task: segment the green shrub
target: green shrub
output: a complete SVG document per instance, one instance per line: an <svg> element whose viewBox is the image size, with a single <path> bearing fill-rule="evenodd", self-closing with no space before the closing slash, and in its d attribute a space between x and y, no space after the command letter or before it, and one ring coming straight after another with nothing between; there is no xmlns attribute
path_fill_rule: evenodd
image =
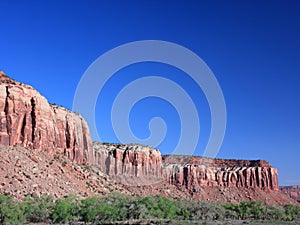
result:
<svg viewBox="0 0 300 225"><path fill-rule="evenodd" d="M51 215L52 220L56 223L58 222L62 222L67 223L65 222L75 221L79 219L78 215L79 211L80 208L79 203L76 198L76 196L70 195L63 199L58 199L56 202Z"/></svg>
<svg viewBox="0 0 300 225"><path fill-rule="evenodd" d="M284 209L285 207L285 210L286 220L290 221L294 219L294 212L293 208L294 209L293 205L287 204L289 205L285 205Z"/></svg>
<svg viewBox="0 0 300 225"><path fill-rule="evenodd" d="M11 196L1 195L0 196L0 224L18 224L25 221L25 217L22 209L19 204L15 202Z"/></svg>
<svg viewBox="0 0 300 225"><path fill-rule="evenodd" d="M90 197L78 201L76 197L71 195L55 201L51 196L46 195L40 196L25 197L22 202L14 201L12 197L4 195L0 195L0 224L17 224L25 222L32 223L70 223L74 222L95 223L113 223L117 221L140 220L149 220L166 221L185 221L189 220L200 221L219 221L228 219L263 220L277 220L300 221L300 205L287 205L284 207L264 205L262 201L245 201L238 204L232 203L219 204L219 203L182 200L176 200L162 196L132 197L119 193L112 193L107 196Z"/></svg>
<svg viewBox="0 0 300 225"><path fill-rule="evenodd" d="M284 220L285 218L285 212L283 208L276 206L268 206L266 210L264 215L264 219L269 220Z"/></svg>
<svg viewBox="0 0 300 225"><path fill-rule="evenodd" d="M25 215L28 222L35 222L33 223L40 222L47 222L50 220L50 216L52 212L54 205L54 201L52 196L48 195L43 195L39 197L35 195L33 196L28 196L23 199L22 206Z"/></svg>
<svg viewBox="0 0 300 225"><path fill-rule="evenodd" d="M82 221L86 223L88 222L92 222L96 220L97 212L97 208L99 204L99 198L97 197L88 197L90 198L83 199L81 202L81 207L79 211L79 216L80 216Z"/></svg>

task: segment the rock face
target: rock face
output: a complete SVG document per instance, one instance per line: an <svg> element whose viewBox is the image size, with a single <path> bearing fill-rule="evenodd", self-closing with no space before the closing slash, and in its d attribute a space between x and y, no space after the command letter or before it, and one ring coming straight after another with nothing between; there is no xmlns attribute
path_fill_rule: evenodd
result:
<svg viewBox="0 0 300 225"><path fill-rule="evenodd" d="M210 159L199 157L175 156L162 156L158 150L148 146L118 144L92 143L87 124L81 116L61 107L49 104L46 99L30 86L15 81L8 77L0 70L0 193L13 194L17 199L29 193L46 193L55 194L59 197L67 194L74 193L84 196L92 195L96 193L106 193L117 190L127 194L148 195L162 194L178 198L190 198L202 200L224 201L263 200L267 203L282 204L295 202L279 190L277 170L264 160L232 160ZM299 193L299 187L285 191L292 197ZM89 171L85 168L94 168ZM85 164L94 165L89 167Z"/></svg>
<svg viewBox="0 0 300 225"><path fill-rule="evenodd" d="M78 163L93 163L92 144L89 133L88 127L85 121L81 116L61 107L49 104L47 100L29 85L22 84L13 80L0 71L0 145L7 146L22 146L33 150L46 151L50 154L53 154L57 151L63 152L71 159Z"/></svg>
<svg viewBox="0 0 300 225"><path fill-rule="evenodd" d="M280 190L292 198L299 202L300 202L300 186L286 186L284 187L280 187Z"/></svg>
<svg viewBox="0 0 300 225"><path fill-rule="evenodd" d="M201 187L226 187L249 188L256 188L266 190L273 190L278 191L278 177L277 170L264 160L233 160L211 159L198 157L176 156L162 156L158 150L147 146L133 145L108 144L94 143L94 148L96 160L96 164L100 167L100 170L111 176L121 175L122 176L157 178L166 180L170 184L174 185L180 188L184 187L192 194L197 193Z"/></svg>
<svg viewBox="0 0 300 225"><path fill-rule="evenodd" d="M158 150L148 146L136 145L112 144L105 144L94 142L93 146L95 158L95 164L99 167L101 171L113 177L118 178L118 180L127 184L134 184L147 182L154 181L160 180L162 177L162 158L160 153ZM127 179L127 177L136 178L131 180ZM145 180L140 178L146 178Z"/></svg>
<svg viewBox="0 0 300 225"><path fill-rule="evenodd" d="M168 182L177 186L183 186L192 192L197 192L202 187L222 187L255 188L273 190L278 191L278 171L265 161L263 160L234 160L214 159L210 159L198 157L186 157L166 156L164 159L164 175L168 181Z"/></svg>
<svg viewBox="0 0 300 225"><path fill-rule="evenodd" d="M118 182L120 182L132 193L143 196L160 194L176 198L184 198L201 200L207 201L208 200L220 202L236 202L254 200L262 200L267 204L283 205L288 204L296 204L295 201L279 190L278 185L278 177L277 170L264 160L235 160L211 159L199 157L179 156L162 156L158 150L148 146L135 145L113 144L94 142L93 146L95 157L95 163L102 172Z"/></svg>

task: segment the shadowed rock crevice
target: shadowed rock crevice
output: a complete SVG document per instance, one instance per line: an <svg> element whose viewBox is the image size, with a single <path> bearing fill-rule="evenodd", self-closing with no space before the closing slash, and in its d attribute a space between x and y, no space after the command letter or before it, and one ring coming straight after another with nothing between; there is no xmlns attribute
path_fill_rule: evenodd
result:
<svg viewBox="0 0 300 225"><path fill-rule="evenodd" d="M105 173L108 175L110 175L110 168L111 164L110 159L112 157L106 157L105 162ZM112 153L107 153L110 154Z"/></svg>
<svg viewBox="0 0 300 225"><path fill-rule="evenodd" d="M80 158L79 152L76 151L76 139L74 139L72 149L72 153L73 157L72 160L75 160L76 158Z"/></svg>
<svg viewBox="0 0 300 225"><path fill-rule="evenodd" d="M23 145L25 138L25 132L26 122L26 118L27 114L25 113L23 118L21 130L20 140Z"/></svg>
<svg viewBox="0 0 300 225"><path fill-rule="evenodd" d="M85 135L89 133L88 128L84 123L83 119L81 119L81 125L82 133L83 147L85 149L89 149L92 151L89 154L92 156L88 156L88 153L85 151L83 151L83 159L86 159L90 157L91 158L93 158L94 155L92 150L91 147L91 141L90 137L88 137Z"/></svg>
<svg viewBox="0 0 300 225"><path fill-rule="evenodd" d="M70 145L71 138L69 137L71 137L70 133L70 129L67 117L66 119L66 130L65 134L66 142L66 147L69 148L70 148L71 144Z"/></svg>
<svg viewBox="0 0 300 225"><path fill-rule="evenodd" d="M33 97L30 99L31 105L31 121L32 129L31 127L32 132L31 137L32 142L34 143L35 139L35 135L36 121L35 106L36 106L34 98Z"/></svg>
<svg viewBox="0 0 300 225"><path fill-rule="evenodd" d="M6 86L5 89L6 90L5 105L4 109L6 120L6 126L7 134L9 135L8 140L8 145L11 145L11 136L10 138L11 132L11 122L12 124L11 118L9 114L9 102L10 94L8 86Z"/></svg>

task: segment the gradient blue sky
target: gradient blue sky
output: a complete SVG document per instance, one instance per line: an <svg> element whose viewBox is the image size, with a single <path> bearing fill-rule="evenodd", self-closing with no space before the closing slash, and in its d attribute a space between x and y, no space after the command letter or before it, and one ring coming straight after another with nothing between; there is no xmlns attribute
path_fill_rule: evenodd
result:
<svg viewBox="0 0 300 225"><path fill-rule="evenodd" d="M0 68L15 79L31 85L41 92L51 102L71 108L76 87L81 77L90 64L103 53L119 45L134 41L151 39L170 41L186 47L198 54L213 71L223 91L227 108L227 128L225 138L218 158L259 159L266 159L279 170L279 180L281 185L300 184L300 112L300 2L296 0L267 1L58 1L0 1L1 16L0 25L1 32L0 41ZM109 123L110 101L122 86L136 78L154 74L167 77L181 84L197 104L201 122L201 135L196 154L201 155L206 144L210 129L209 108L201 90L181 72L172 67L153 63L131 66L122 70L108 82L99 98L96 111L98 130L106 141L117 141ZM132 128L136 135L142 137L149 135L147 128L149 119L153 116L163 116L170 127L166 139L159 148L165 154L177 144L179 123L176 112L171 105L161 99L149 98L137 105L132 111ZM151 113L149 108L155 108Z"/></svg>

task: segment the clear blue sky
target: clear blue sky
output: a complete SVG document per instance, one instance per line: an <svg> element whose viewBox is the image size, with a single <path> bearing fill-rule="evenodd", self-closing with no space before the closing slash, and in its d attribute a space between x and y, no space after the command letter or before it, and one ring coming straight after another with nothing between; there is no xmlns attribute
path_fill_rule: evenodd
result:
<svg viewBox="0 0 300 225"><path fill-rule="evenodd" d="M280 185L300 184L300 87L300 2L296 0L265 1L0 1L1 16L0 25L1 32L0 41L0 68L15 79L31 85L41 92L51 102L71 108L77 84L89 65L102 54L111 49L127 42L152 39L170 41L186 47L198 54L213 71L223 91L227 109L227 128L225 138L218 158L259 159L266 159L279 170ZM181 84L190 94L197 105L201 122L201 135L196 154L201 155L207 141L210 129L209 109L202 92L179 71L169 66L147 63L126 68L113 77L103 90L102 99L100 94L96 110L97 123L102 125L97 129L105 141L116 141L109 120L110 101L124 84L142 76L155 74L167 77ZM148 98L137 105L132 111L132 128L136 135L142 137L149 135L147 129L149 118L159 115L165 118L169 127L166 139L159 148L164 154L175 146L179 135L177 113L170 105L160 99ZM127 74L120 78L121 73ZM151 113L149 108L155 109Z"/></svg>

